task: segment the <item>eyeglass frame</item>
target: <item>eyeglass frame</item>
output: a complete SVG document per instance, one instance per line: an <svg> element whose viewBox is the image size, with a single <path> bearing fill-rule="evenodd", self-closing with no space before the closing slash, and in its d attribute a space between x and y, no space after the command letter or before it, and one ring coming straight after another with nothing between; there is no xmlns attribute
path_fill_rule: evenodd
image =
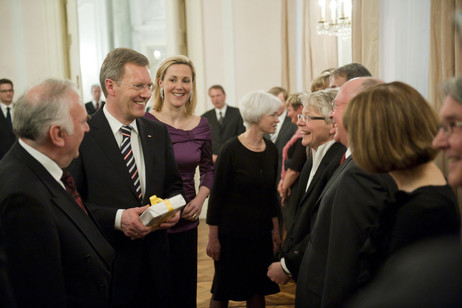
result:
<svg viewBox="0 0 462 308"><path fill-rule="evenodd" d="M297 120L301 120L305 122L305 123L312 120L326 120L326 118L324 117L313 117L308 115L298 114L297 116Z"/></svg>
<svg viewBox="0 0 462 308"><path fill-rule="evenodd" d="M126 85L135 90L142 92L147 88L150 93L153 93L154 89L154 85L153 83L143 84L134 85L121 81L117 81L119 82Z"/></svg>
<svg viewBox="0 0 462 308"><path fill-rule="evenodd" d="M455 126L456 127L462 127L462 121L450 121L452 122L440 123L438 124L437 129L438 134L442 129L443 131L443 135L447 137L451 136L453 134Z"/></svg>

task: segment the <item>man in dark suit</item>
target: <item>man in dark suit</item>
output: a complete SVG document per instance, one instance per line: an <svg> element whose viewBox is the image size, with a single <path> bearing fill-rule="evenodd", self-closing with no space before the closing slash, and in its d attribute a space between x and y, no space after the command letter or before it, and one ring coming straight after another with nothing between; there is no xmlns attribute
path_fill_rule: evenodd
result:
<svg viewBox="0 0 462 308"><path fill-rule="evenodd" d="M329 179L337 168L346 149L341 143L335 142L334 137L335 130L333 122L328 116L332 109L331 102L337 93L337 89L328 89L300 97L304 105L303 111L297 123L299 128L303 135L302 144L310 148L313 153L306 162L302 170L299 181L298 196L295 196L298 205L294 223L286 235L282 248L282 257L280 262L275 262L268 268L268 275L272 281L281 284L286 284L291 277L297 281L298 271L307 243L311 226L311 218L315 210L315 203Z"/></svg>
<svg viewBox="0 0 462 308"><path fill-rule="evenodd" d="M146 104L150 98L153 87L149 70L149 61L145 56L133 50L125 48L116 48L107 55L100 70L100 79L106 99L106 105L96 113L89 122L91 130L85 137L80 147L80 158L72 163L72 171L82 196L99 221L107 237L115 248L116 252L113 275L113 307L167 307L169 298L172 294L168 243L166 229L174 225L179 219L179 212L160 226L161 230L155 230L142 224L138 216L148 207L150 197L154 195L161 198L168 198L182 193L182 181L178 171L169 134L165 125L148 120L144 118Z"/></svg>
<svg viewBox="0 0 462 308"><path fill-rule="evenodd" d="M288 96L287 90L281 87L272 87L268 92L279 98L281 101L281 105L278 111L279 122L275 133L269 136L270 140L275 144L278 150L278 161L277 178L276 185L279 183L282 165L282 151L284 147L291 138L295 133L297 129L296 125L292 123L291 119L287 116L286 103Z"/></svg>
<svg viewBox="0 0 462 308"><path fill-rule="evenodd" d="M79 154L78 149L85 133L89 128L86 122L87 115L76 87L68 81L54 80L48 80L30 89L16 104L14 129L19 138L0 163L0 215L5 241L5 248L9 277L17 305L23 307L108 307L111 273L114 251L105 239L95 219L79 198L78 192L72 189L72 179L67 176L67 181L63 179L68 173L62 170Z"/></svg>
<svg viewBox="0 0 462 308"><path fill-rule="evenodd" d="M239 109L226 104L226 95L225 91L221 85L212 85L209 89L209 95L215 108L205 112L202 116L207 119L212 129L212 145L213 161L215 162L223 144L231 138L237 136L245 131L242 118Z"/></svg>
<svg viewBox="0 0 462 308"><path fill-rule="evenodd" d="M296 307L340 307L344 300L356 291L359 272L359 252L364 243L367 229L378 221L378 215L385 202L398 190L392 178L387 174L369 174L358 167L352 159L349 148L346 153L346 158L329 180L315 205L317 212L308 242L301 264L298 276L296 294ZM336 124L335 140L340 142L348 148L348 137L342 122L343 112L346 106L356 94L365 89L382 82L375 79L362 77L354 79L347 82L341 87L334 101L334 108L331 115Z"/></svg>
<svg viewBox="0 0 462 308"><path fill-rule="evenodd" d="M105 102L101 100L101 89L100 85L96 84L92 85L91 90L92 100L84 104L88 114L91 115L104 106Z"/></svg>
<svg viewBox="0 0 462 308"><path fill-rule="evenodd" d="M13 113L14 104L13 102L14 90L12 81L8 79L0 79L0 105L1 109L0 116L0 161L2 158L13 144L16 139L12 129Z"/></svg>

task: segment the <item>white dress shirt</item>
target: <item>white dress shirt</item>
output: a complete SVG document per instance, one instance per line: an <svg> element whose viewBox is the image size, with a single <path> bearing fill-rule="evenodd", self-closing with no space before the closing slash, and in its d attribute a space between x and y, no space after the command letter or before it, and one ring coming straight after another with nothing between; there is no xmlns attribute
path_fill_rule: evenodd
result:
<svg viewBox="0 0 462 308"><path fill-rule="evenodd" d="M137 126L136 120L128 125L132 127L131 138L131 145L133 154L138 171L141 189L143 197L145 193L145 168L144 157L142 154L142 148ZM120 148L123 138L120 129L124 124L120 122L114 117L110 114L106 107L103 107L103 111L108 121L109 125L119 147ZM125 209L119 209L116 214L115 222L114 226L116 230L121 230L121 219L122 213ZM127 171L128 174L128 168Z"/></svg>

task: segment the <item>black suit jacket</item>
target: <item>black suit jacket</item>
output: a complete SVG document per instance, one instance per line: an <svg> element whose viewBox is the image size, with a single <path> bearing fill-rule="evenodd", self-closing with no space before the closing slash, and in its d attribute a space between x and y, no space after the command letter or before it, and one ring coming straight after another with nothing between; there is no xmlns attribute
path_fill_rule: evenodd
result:
<svg viewBox="0 0 462 308"><path fill-rule="evenodd" d="M110 275L114 251L107 242L92 215L88 216L65 190L38 161L34 158L17 142L0 163L0 213L5 235L9 274L16 302L24 307L105 307L109 305Z"/></svg>
<svg viewBox="0 0 462 308"><path fill-rule="evenodd" d="M92 101L88 101L90 102L85 103L85 107L88 114L91 115L93 114L97 111L94 106ZM100 109L104 106L105 102L103 101L102 100L100 107L99 105L99 109Z"/></svg>
<svg viewBox="0 0 462 308"><path fill-rule="evenodd" d="M143 239L132 240L124 235L122 231L114 230L115 215L118 209L126 209L149 204L149 196L156 195L161 198L167 198L182 193L182 182L175 159L172 145L167 128L164 124L155 122L144 118L137 118L136 123L140 137L145 166L146 184L144 199L140 205L133 183L131 179L117 143L102 109L99 109L89 122L90 132L86 134L80 148L80 156L71 165L69 169L74 176L81 195L95 215L103 228L106 235L115 248L116 254L113 277L114 283L114 304L125 305L133 299L141 275L148 276L153 280L146 282L146 297L160 301L165 301L165 297L169 297L171 290L171 278L167 237L166 230L153 231ZM148 268L153 272L145 274Z"/></svg>
<svg viewBox="0 0 462 308"><path fill-rule="evenodd" d="M15 141L16 137L13 132L2 111L0 109L0 160L6 154Z"/></svg>
<svg viewBox="0 0 462 308"><path fill-rule="evenodd" d="M317 202L318 212L300 267L296 292L296 307L339 307L344 300L354 291L359 272L359 250L363 245L369 227L378 221L379 214L384 204L397 190L396 184L388 174L370 174L359 168L350 156L338 168L327 184Z"/></svg>
<svg viewBox="0 0 462 308"><path fill-rule="evenodd" d="M277 186L280 180L282 164L282 153L283 149L287 143L295 133L297 129L297 125L293 124L290 117L286 116L286 117L283 122L275 142L274 142L278 150L278 162L277 177L276 186ZM271 140L269 135L267 134L264 136L270 140Z"/></svg>
<svg viewBox="0 0 462 308"><path fill-rule="evenodd" d="M201 115L207 119L212 129L212 153L216 155L220 152L222 146L226 141L235 136L237 136L245 131L245 128L243 124L243 120L240 113L239 109L228 105L226 111L225 117L224 117L222 126L219 124L216 115L215 109L210 110Z"/></svg>
<svg viewBox="0 0 462 308"><path fill-rule="evenodd" d="M297 200L297 209L295 221L292 227L287 234L283 244L282 254L286 265L295 280L297 280L298 272L309 237L310 232L312 225L312 217L317 211L316 202L328 181L339 165L341 158L347 149L341 143L334 143L325 154L313 178L307 191L305 192L307 184L312 167L312 156L307 160L300 175Z"/></svg>

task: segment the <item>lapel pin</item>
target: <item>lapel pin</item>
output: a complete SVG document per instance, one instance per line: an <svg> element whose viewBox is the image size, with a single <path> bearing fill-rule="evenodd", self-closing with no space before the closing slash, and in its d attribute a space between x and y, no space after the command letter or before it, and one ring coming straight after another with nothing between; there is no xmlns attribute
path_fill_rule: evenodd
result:
<svg viewBox="0 0 462 308"><path fill-rule="evenodd" d="M151 135L148 134L147 137L150 138L151 138Z"/></svg>

